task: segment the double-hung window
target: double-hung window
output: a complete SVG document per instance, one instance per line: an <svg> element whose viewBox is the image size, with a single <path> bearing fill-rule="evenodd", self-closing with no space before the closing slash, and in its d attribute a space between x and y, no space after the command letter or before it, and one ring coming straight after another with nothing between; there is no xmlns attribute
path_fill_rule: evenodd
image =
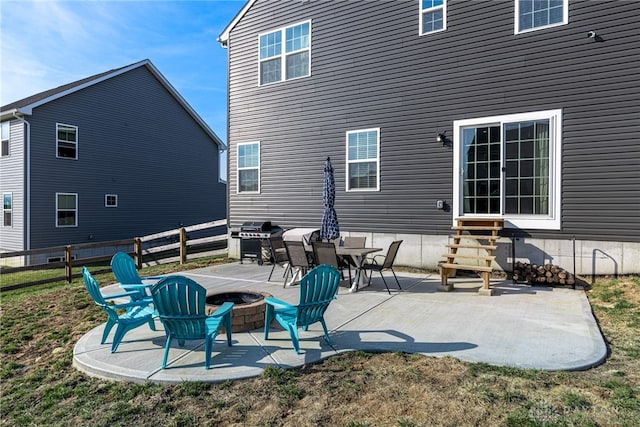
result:
<svg viewBox="0 0 640 427"><path fill-rule="evenodd" d="M6 121L1 123L1 157L9 156L10 152L10 121Z"/></svg>
<svg viewBox="0 0 640 427"><path fill-rule="evenodd" d="M420 6L420 35L441 31L446 29L446 7L447 0L419 0Z"/></svg>
<svg viewBox="0 0 640 427"><path fill-rule="evenodd" d="M515 0L515 13L516 17L515 34L525 32L547 27L568 24L568 0Z"/></svg>
<svg viewBox="0 0 640 427"><path fill-rule="evenodd" d="M3 226L8 227L12 226L12 204L13 199L12 197L12 193L3 193Z"/></svg>
<svg viewBox="0 0 640 427"><path fill-rule="evenodd" d="M238 144L237 151L237 193L248 192L254 192L256 193L260 191L260 142L253 142L251 143L244 143Z"/></svg>
<svg viewBox="0 0 640 427"><path fill-rule="evenodd" d="M57 157L65 158L78 159L78 130L77 126L62 124L57 124Z"/></svg>
<svg viewBox="0 0 640 427"><path fill-rule="evenodd" d="M347 171L346 191L379 190L379 180L380 163L379 159L380 147L380 128L369 129L350 131L346 133L346 155L347 163L346 167Z"/></svg>
<svg viewBox="0 0 640 427"><path fill-rule="evenodd" d="M308 76L310 75L311 55L311 38L310 34L311 22L307 21L302 23L279 29L259 36L259 81L261 85Z"/></svg>
<svg viewBox="0 0 640 427"><path fill-rule="evenodd" d="M78 195L74 193L56 193L56 227L77 227L78 201Z"/></svg>
<svg viewBox="0 0 640 427"><path fill-rule="evenodd" d="M521 228L560 229L560 221L561 109L537 112L466 120L454 121L454 208L454 216L478 216L501 217Z"/></svg>

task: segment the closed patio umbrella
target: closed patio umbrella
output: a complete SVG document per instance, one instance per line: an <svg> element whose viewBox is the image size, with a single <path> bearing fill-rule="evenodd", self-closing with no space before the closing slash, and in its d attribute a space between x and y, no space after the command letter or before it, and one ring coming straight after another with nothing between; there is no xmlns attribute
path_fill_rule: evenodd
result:
<svg viewBox="0 0 640 427"><path fill-rule="evenodd" d="M334 206L335 198L335 184L333 168L329 157L328 156L324 166L323 200L323 214L320 231L320 237L323 241L327 241L338 238L340 234L337 216Z"/></svg>

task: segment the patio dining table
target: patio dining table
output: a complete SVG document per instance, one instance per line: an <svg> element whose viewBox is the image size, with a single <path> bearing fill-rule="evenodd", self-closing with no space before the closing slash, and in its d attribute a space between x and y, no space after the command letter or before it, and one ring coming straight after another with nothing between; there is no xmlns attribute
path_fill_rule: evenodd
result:
<svg viewBox="0 0 640 427"><path fill-rule="evenodd" d="M366 287L366 274L362 272L362 265L363 265L367 255L382 251L383 248L350 247L336 246L336 254L340 257L349 257L353 260L356 267L356 271L354 279L348 292L357 292L360 287ZM290 284L295 281L295 277L292 277L288 283ZM309 253L312 253L309 247L304 249ZM276 251L285 251L285 248L280 248Z"/></svg>
<svg viewBox="0 0 640 427"><path fill-rule="evenodd" d="M350 257L354 262L356 269L354 280L350 288L349 292L357 292L361 286L359 285L365 285L366 274L362 272L362 266L364 263L366 256L383 250L383 248L371 248L361 247L363 248L352 247L336 246L336 255L343 257Z"/></svg>

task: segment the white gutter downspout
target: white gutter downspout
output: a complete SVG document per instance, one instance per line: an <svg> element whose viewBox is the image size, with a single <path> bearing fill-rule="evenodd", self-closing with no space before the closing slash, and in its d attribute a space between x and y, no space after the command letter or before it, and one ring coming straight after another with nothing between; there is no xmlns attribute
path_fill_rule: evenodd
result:
<svg viewBox="0 0 640 427"><path fill-rule="evenodd" d="M25 194L25 204L24 208L26 213L25 218L25 237L26 243L25 250L31 250L30 241L31 226L30 221L31 216L30 207L30 192L31 194L30 182L30 123L23 118L18 116L16 111L13 112L13 117L26 125L25 149L26 165Z"/></svg>

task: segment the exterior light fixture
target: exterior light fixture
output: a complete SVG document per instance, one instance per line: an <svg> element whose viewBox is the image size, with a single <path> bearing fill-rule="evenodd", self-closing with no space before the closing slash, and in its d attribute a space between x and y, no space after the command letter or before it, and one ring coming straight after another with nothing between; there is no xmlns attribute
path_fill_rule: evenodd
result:
<svg viewBox="0 0 640 427"><path fill-rule="evenodd" d="M448 144L448 140L446 135L443 133L438 133L437 136L436 141L442 143L443 147L444 146Z"/></svg>

